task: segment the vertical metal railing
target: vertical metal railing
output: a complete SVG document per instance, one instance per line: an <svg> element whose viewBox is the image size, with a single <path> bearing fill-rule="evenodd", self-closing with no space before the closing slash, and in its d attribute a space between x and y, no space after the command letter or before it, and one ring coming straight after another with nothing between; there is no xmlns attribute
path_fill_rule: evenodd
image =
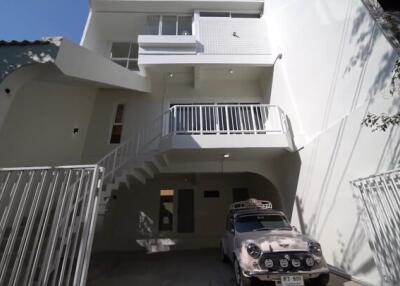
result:
<svg viewBox="0 0 400 286"><path fill-rule="evenodd" d="M160 140L163 137L173 135L213 135L236 134L258 134L287 133L288 126L285 114L279 106L263 104L217 104L213 105L176 105L170 108L150 123L137 132L134 137L130 138L115 148L103 157L97 164L104 168L104 183L112 181L117 171L129 161L149 151L158 149Z"/></svg>
<svg viewBox="0 0 400 286"><path fill-rule="evenodd" d="M103 172L103 168L96 165L79 166L0 169L0 285L85 285L94 230Z"/></svg>
<svg viewBox="0 0 400 286"><path fill-rule="evenodd" d="M227 134L256 134L279 133L283 133L287 132L287 126L286 117L280 108L277 106L262 104L221 105L217 104L215 105L176 105L171 107L169 117L169 133L181 135L212 134L220 135Z"/></svg>
<svg viewBox="0 0 400 286"><path fill-rule="evenodd" d="M362 211L364 226L372 247L375 262L384 280L387 285L399 285L400 281L400 168L392 171L352 181L352 184L357 191L356 196Z"/></svg>

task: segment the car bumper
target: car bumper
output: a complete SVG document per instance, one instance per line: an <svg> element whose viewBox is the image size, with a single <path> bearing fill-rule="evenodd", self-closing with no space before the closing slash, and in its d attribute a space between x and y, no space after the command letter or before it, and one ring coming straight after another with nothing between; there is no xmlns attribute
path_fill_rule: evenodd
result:
<svg viewBox="0 0 400 286"><path fill-rule="evenodd" d="M270 272L265 270L261 270L243 271L244 276L256 278L262 281L280 281L282 276L289 275L299 276L303 276L304 281L305 280L309 279L316 278L323 274L329 274L329 269L327 268L320 268L318 269L309 271L289 272Z"/></svg>

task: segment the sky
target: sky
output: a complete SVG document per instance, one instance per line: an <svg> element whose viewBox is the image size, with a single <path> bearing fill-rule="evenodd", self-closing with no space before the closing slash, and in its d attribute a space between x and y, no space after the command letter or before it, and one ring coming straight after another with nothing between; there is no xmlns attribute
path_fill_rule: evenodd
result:
<svg viewBox="0 0 400 286"><path fill-rule="evenodd" d="M88 4L89 0L0 0L0 40L35 40L47 36L62 36L76 43L79 43L84 29L88 13Z"/></svg>

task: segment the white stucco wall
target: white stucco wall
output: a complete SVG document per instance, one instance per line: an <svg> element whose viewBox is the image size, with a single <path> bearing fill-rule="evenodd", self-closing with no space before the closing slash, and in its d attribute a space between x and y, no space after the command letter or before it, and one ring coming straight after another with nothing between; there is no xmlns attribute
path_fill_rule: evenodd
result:
<svg viewBox="0 0 400 286"><path fill-rule="evenodd" d="M396 54L379 30L365 8L359 0L343 0L287 1L267 0L266 4L272 41L278 46L283 55L275 67L271 98L271 102L279 104L288 113L290 118L298 118L298 127L305 134L304 147L299 153L301 161L301 168L293 214L293 222L306 233L320 241L329 264L333 265L357 279L373 285L383 285L373 259L371 251L359 220L359 215L349 182L351 180L394 168L399 161L398 143L400 139L399 128L390 129L386 133L374 132L361 126L361 121L368 111L376 113L394 113L399 110L398 97L390 97L388 90L392 70ZM296 144L300 147L304 144Z"/></svg>
<svg viewBox="0 0 400 286"><path fill-rule="evenodd" d="M17 93L13 95L13 101L5 118L3 127L0 131L0 166L4 167L79 164L81 160L81 154L87 130L95 94L94 89L71 86L46 82L37 82L33 81L20 88ZM79 128L79 134L73 135L73 128Z"/></svg>

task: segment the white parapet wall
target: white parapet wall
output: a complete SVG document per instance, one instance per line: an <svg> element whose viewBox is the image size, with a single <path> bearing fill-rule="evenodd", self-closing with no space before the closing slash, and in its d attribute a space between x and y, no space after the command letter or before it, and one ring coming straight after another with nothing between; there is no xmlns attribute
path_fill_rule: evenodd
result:
<svg viewBox="0 0 400 286"><path fill-rule="evenodd" d="M350 182L351 180L394 168L399 161L399 149L400 131L398 127L391 128L385 132L373 132L360 124L368 112L393 114L399 111L398 96L390 96L389 91L391 76L395 61L398 56L360 0L336 0L295 1L266 0L268 25L273 42L279 47L284 57L276 63L271 95L271 104L278 104L289 114L289 118L299 120L296 124L305 136L304 148L300 150L301 168L293 214L293 222L305 233L320 241L328 263L356 279L372 285L382 285L383 281L377 269L369 244L369 240L360 223L360 215Z"/></svg>

